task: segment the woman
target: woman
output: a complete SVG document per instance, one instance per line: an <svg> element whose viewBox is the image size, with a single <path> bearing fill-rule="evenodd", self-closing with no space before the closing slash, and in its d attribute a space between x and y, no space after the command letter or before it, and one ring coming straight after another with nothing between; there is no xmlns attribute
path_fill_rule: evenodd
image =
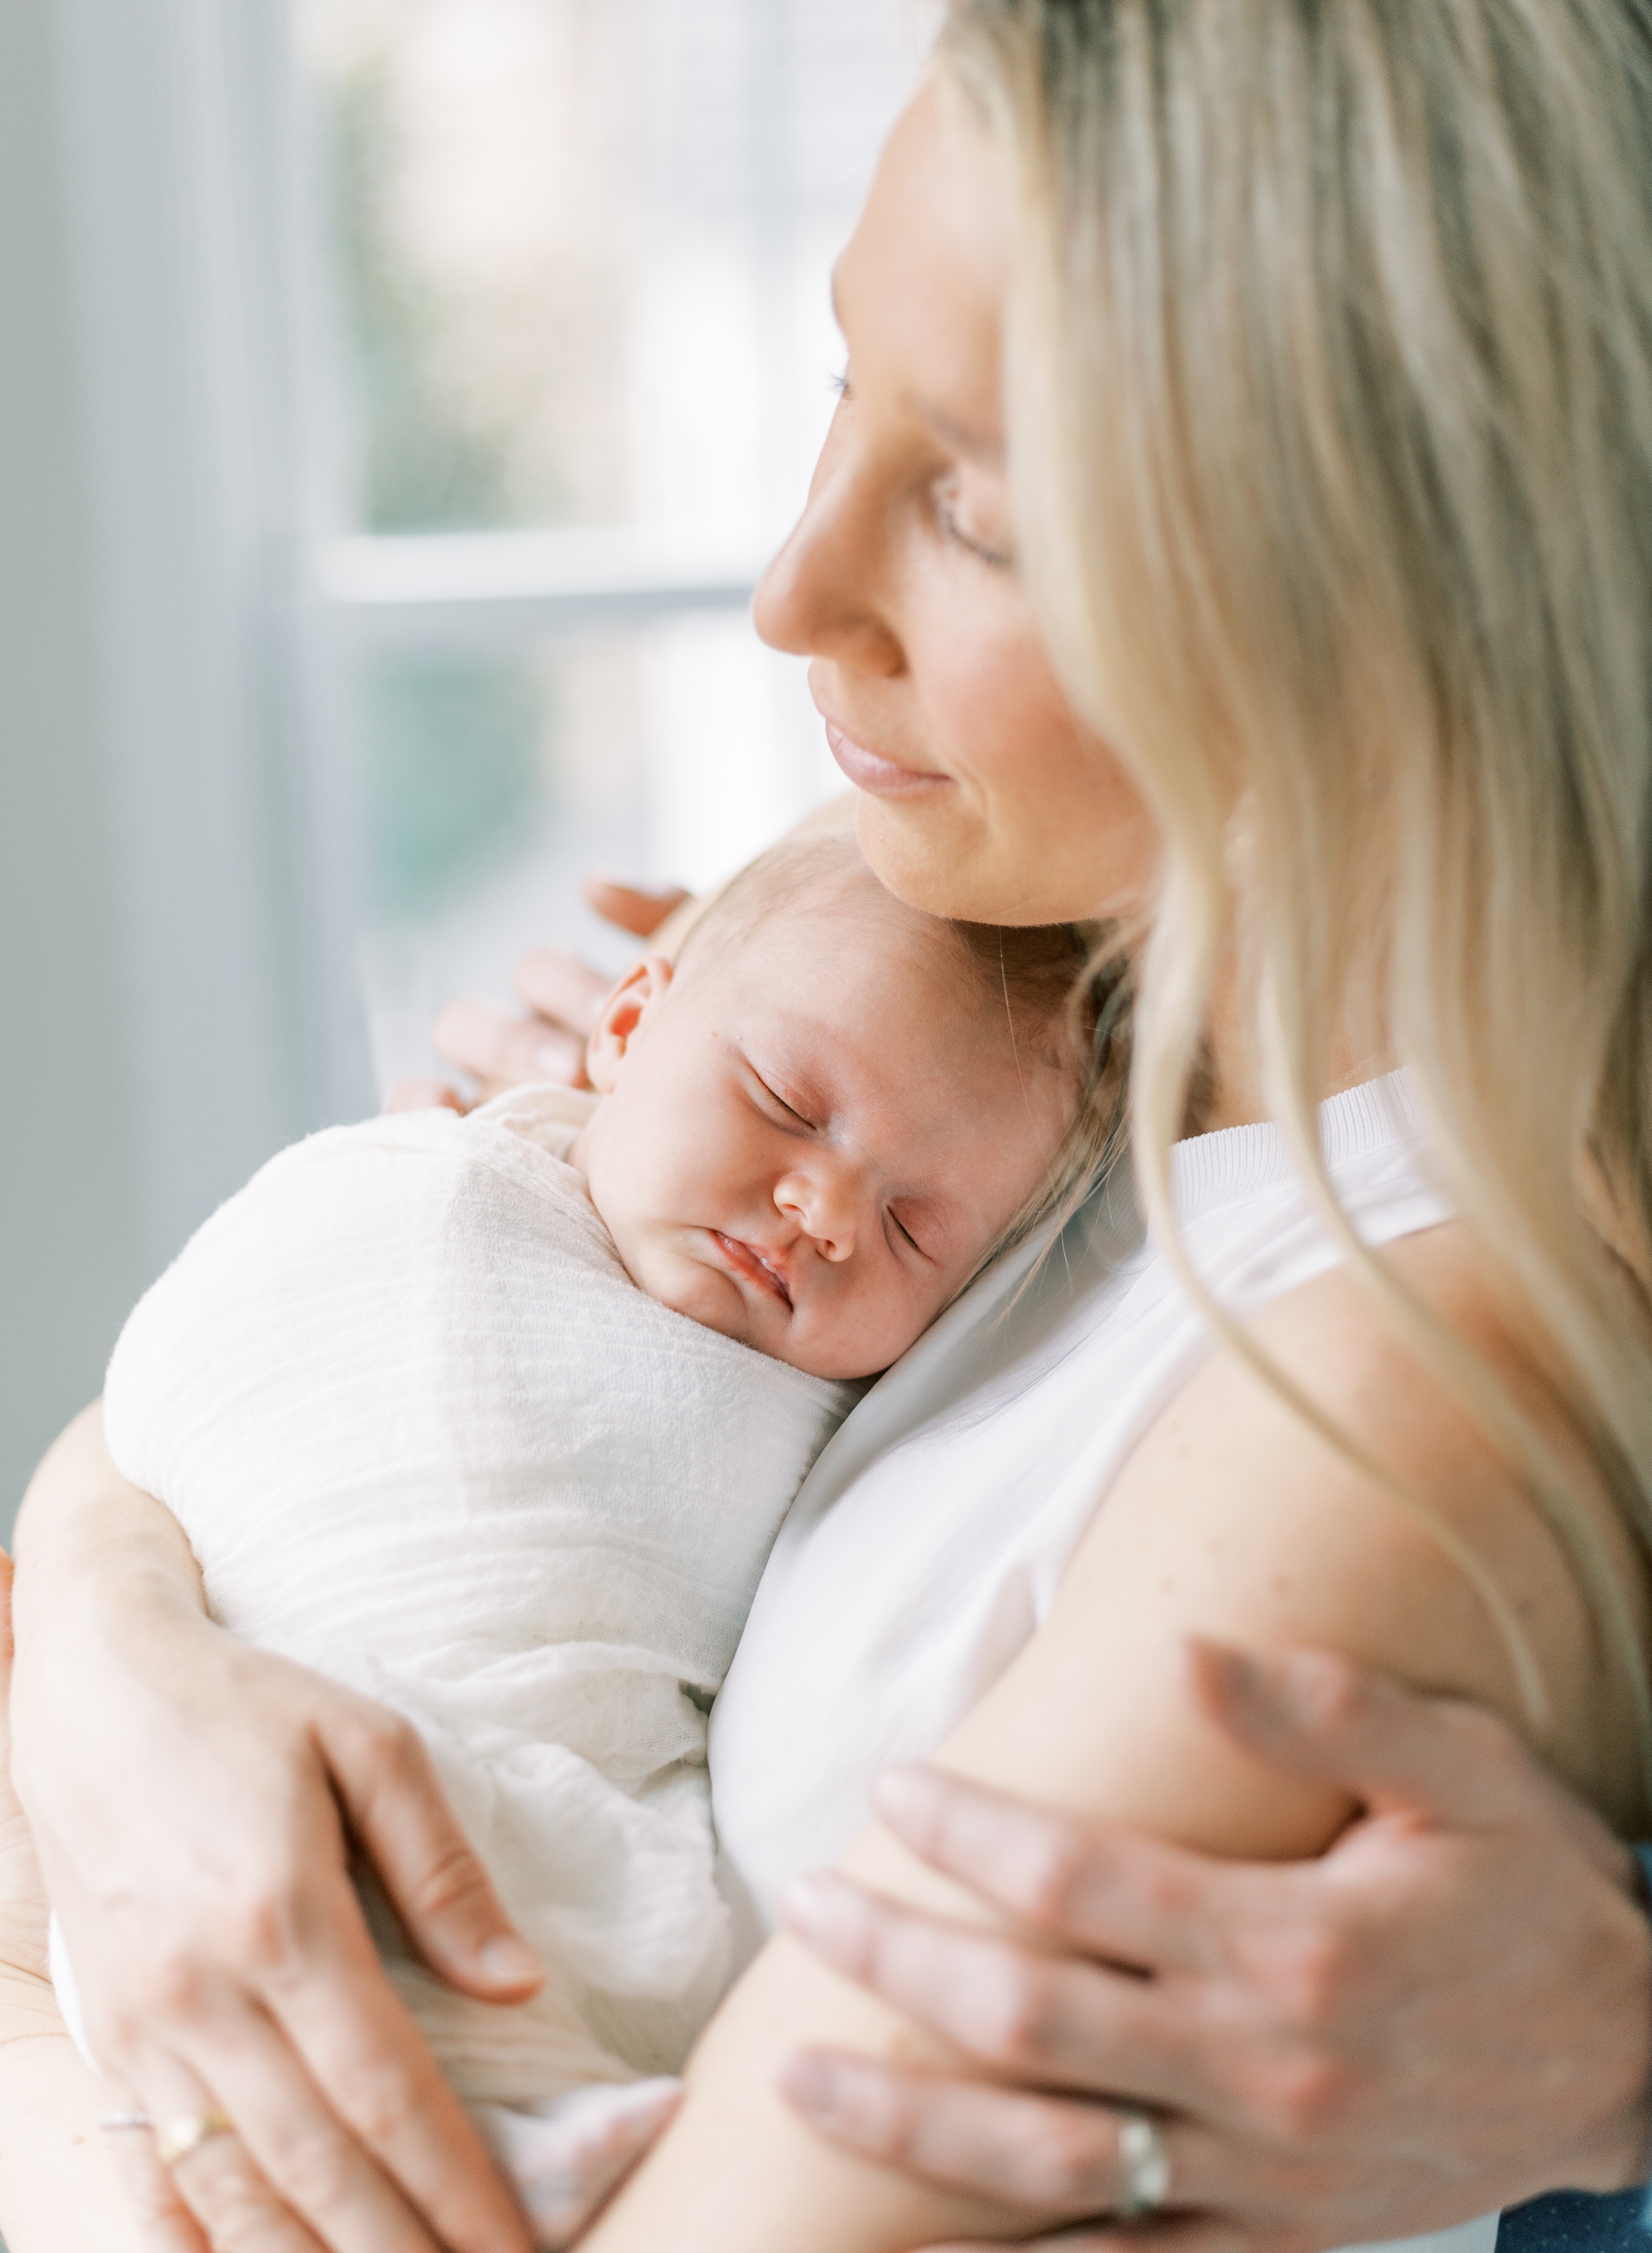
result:
<svg viewBox="0 0 1652 2253"><path fill-rule="evenodd" d="M912 1601L875 1651L951 1652L878 1719L977 1787L1250 1859L1318 1853L1382 1780L1266 1773L1212 1714L1242 1693L1219 1661L1181 1658L1189 1632L1263 1645L1312 1642L1498 1710L1624 1831L1647 1825L1649 1331L1641 1287L1652 1197L1642 1113L1652 510L1652 300L1644 268L1652 46L1637 0L957 0L937 74L899 126L838 282L849 382L802 525L765 584L758 621L771 640L805 651L871 861L892 889L935 911L1006 922L1102 914L1123 931L1137 994L1132 1132L1157 1251L1067 1241L1096 1271L999 1279L944 1322L887 1393L944 1603ZM149 2114L199 2126L171 2181L223 2246L476 2249L521 2243L375 1977L350 1901L335 1797L387 1873L442 1970L499 1996L530 1979L485 1899L432 1915L460 1859L385 1724L206 1629L179 1545L80 1434L49 1472L23 1524L17 1768L107 2054ZM589 2243L887 2253L958 2231L1005 2237L1085 2208L1000 2167L995 2200L835 2152L780 2101L775 2081L800 2040L829 2053L791 2082L805 2110L889 2060L919 2099L959 2056L819 1964L861 1969L867 1913L838 1881L797 1901L819 1956L772 1943L733 1993L700 2053L685 2113ZM810 1622L805 1559L844 1575L882 1471L856 1436L830 1515L803 1511L720 1712L719 1820L760 1899L784 1876L758 1804L783 1771L764 1712L808 1719L795 1682L859 1613ZM999 1961L1015 1920L936 1878L937 1787L910 1782L842 1865L890 1901L955 1922L954 1960ZM1115 2158L1105 2197L1198 2211L1221 2201L1168 2081L1141 2047L1129 2089L1172 2116L1165 2130L1098 2108ZM1632 2179L1645 2111L1631 2088L1645 2021L1626 2008L1599 2102L1556 2164L1600 2187ZM823 1801L847 1807L880 1759L827 1699ZM1558 1810L1620 1918L1623 1959L1645 1976L1620 1863ZM1487 2180L1469 2166L1420 2212L1393 2190L1403 2227L1467 2219ZM1220 1353L1188 1341L1210 1277L1239 1283ZM1321 2243L1305 2178L1265 2226L1274 2243ZM1046 2028L1026 2077L1099 2090L1119 2084L1064 2062ZM874 1619L900 1572L863 1543L854 1586ZM987 1577L946 1587L951 1524L966 1524ZM1014 1542L1065 1481L1064 1518L1035 1553ZM1253 1232L1239 1269L1212 1255L1220 1216ZM1068 1420L1027 1432L1014 1419L1039 1386ZM1108 1943L1114 1959L1163 1965L1158 1934ZM1277 1213L1284 1247L1270 1277L1253 1234ZM1152 1315L1172 1389L1139 1364ZM1544 2187L1510 2160L1494 2200ZM335 2008L317 2015L314 1964L331 1969ZM1162 1980L1138 1989L1145 2046ZM1563 2099L1536 2075L1530 2118Z"/></svg>

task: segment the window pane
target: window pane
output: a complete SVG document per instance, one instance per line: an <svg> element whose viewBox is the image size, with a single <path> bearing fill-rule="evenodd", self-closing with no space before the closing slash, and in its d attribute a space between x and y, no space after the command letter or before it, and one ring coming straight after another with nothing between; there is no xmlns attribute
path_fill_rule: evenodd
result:
<svg viewBox="0 0 1652 2253"><path fill-rule="evenodd" d="M920 13L909 0L299 0L300 45L324 124L334 300L347 411L345 519L382 531L627 523L760 542L772 538L797 504L829 407L828 376L838 350L826 308L826 276L865 190L878 143L911 79L920 50Z"/></svg>
<svg viewBox="0 0 1652 2253"><path fill-rule="evenodd" d="M743 615L701 614L642 630L581 636L519 652L396 651L363 660L355 682L356 732L364 747L364 981L373 1064L380 1090L433 1069L428 1024L439 1003L465 991L507 994L516 958L533 944L571 945L616 970L635 945L602 926L578 902L578 878L593 867L703 889L730 873L841 782L828 760L797 667L762 649Z"/></svg>

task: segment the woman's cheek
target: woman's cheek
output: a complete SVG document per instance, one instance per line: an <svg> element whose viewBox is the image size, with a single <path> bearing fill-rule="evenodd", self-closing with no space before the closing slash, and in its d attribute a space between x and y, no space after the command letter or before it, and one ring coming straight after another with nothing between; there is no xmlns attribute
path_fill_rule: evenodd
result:
<svg viewBox="0 0 1652 2253"><path fill-rule="evenodd" d="M1053 783L1059 790L1063 769L1079 751L1080 732L1037 639L1021 619L1006 619L996 605L980 604L951 621L950 662L935 669L930 703L947 765L959 780L992 797L1021 796L1047 801Z"/></svg>

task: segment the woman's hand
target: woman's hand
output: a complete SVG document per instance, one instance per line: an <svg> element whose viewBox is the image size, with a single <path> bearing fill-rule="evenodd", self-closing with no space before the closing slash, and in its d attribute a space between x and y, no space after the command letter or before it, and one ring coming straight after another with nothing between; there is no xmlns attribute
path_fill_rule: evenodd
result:
<svg viewBox="0 0 1652 2253"><path fill-rule="evenodd" d="M1280 1769L1348 1787L1368 1810L1319 1862L1282 1866L1216 1863L1130 1834L1087 1831L927 1770L902 1771L882 1787L879 1812L916 1853L1046 1936L1063 1952L1054 1957L924 1920L837 1879L805 1881L787 1916L791 1929L827 1962L924 2021L1014 2089L918 2075L843 2055L801 2055L787 2070L787 2095L808 2120L852 2149L924 2177L1024 2207L1030 2232L1121 2204L1119 2099L1138 2103L1159 2119L1170 2163L1169 2215L1146 2227L1107 2220L1063 2248L1305 2248L1384 2240L1438 2228L1562 2186L1612 2191L1646 2178L1652 2117L1652 1938L1631 1858L1587 1810L1549 1779L1500 1722L1465 1705L1428 1701L1316 1654L1255 1661L1204 1649L1196 1657L1205 1704L1234 1738Z"/></svg>
<svg viewBox="0 0 1652 2253"><path fill-rule="evenodd" d="M518 1084L550 1083L584 1087L586 1043L613 980L565 950L539 949L525 956L515 970L515 988L526 1013L513 1011L488 998L471 997L446 1005L437 1018L433 1038L441 1056L478 1086L478 1102ZM603 919L640 938L651 938L691 896L679 887L656 892L593 875L582 886L586 901ZM386 1108L394 1111L443 1107L462 1111L468 1106L455 1088L439 1080L404 1082L391 1093Z"/></svg>
<svg viewBox="0 0 1652 2253"><path fill-rule="evenodd" d="M0 1964L30 1976L45 1977L47 1968L47 1903L31 1832L10 1782L10 1753L8 1711L12 1657L11 1604L12 1567L10 1558L0 1550Z"/></svg>
<svg viewBox="0 0 1652 2253"><path fill-rule="evenodd" d="M453 1818L415 1733L370 1703L222 1633L178 1589L190 1559L173 1520L114 1475L89 1417L48 1456L20 1524L15 1773L77 1972L92 2044L125 2104L162 2121L220 2111L237 2124L178 2162L171 2177L217 2253L529 2253L521 2214L380 1968L350 1878L352 1845L375 1866L422 1956L457 1986L493 2002L522 1999L541 1977ZM143 2138L122 2152L143 2173Z"/></svg>

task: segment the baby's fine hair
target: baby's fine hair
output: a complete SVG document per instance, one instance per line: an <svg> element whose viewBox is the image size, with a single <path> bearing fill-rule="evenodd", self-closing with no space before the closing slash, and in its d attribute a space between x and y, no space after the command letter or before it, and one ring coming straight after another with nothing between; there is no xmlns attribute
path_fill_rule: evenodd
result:
<svg viewBox="0 0 1652 2253"><path fill-rule="evenodd" d="M694 965L743 946L765 924L805 902L816 909L863 895L890 917L955 962L960 975L973 983L985 1012L1003 1016L1019 1068L1064 1072L1077 1096L1072 1120L1041 1183L988 1254L993 1259L1053 1219L1071 1215L1109 1175L1124 1147L1127 1020L1121 975L1098 947L1097 926L1073 923L1024 927L965 923L931 916L900 902L880 883L847 828L785 839L750 863L705 908L679 950L679 962Z"/></svg>

